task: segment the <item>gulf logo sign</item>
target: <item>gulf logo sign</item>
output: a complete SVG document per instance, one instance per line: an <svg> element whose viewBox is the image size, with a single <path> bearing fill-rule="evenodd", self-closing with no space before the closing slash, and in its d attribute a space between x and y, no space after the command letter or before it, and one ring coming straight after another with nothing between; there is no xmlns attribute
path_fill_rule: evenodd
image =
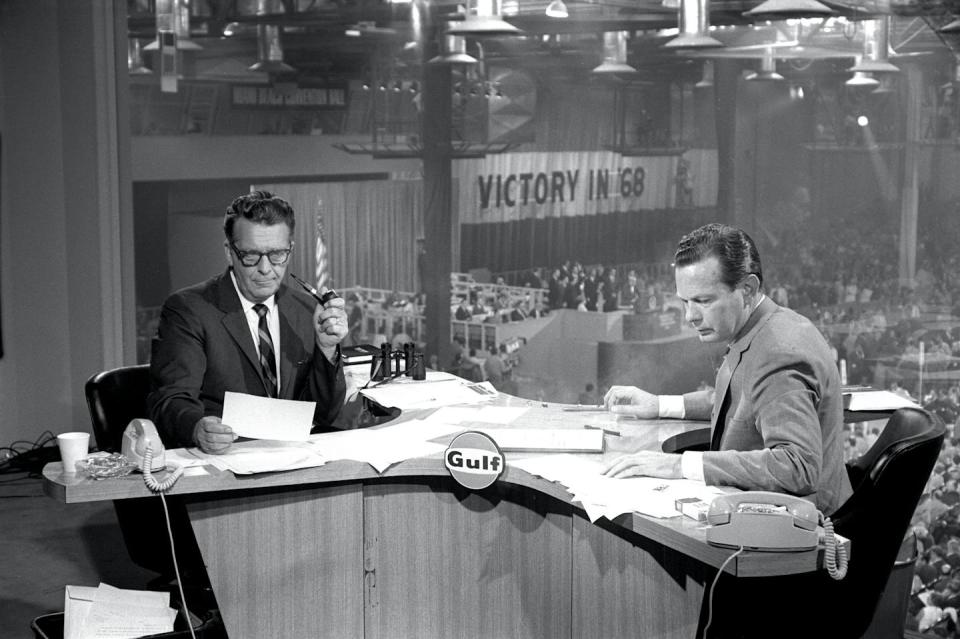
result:
<svg viewBox="0 0 960 639"><path fill-rule="evenodd" d="M505 458L494 440L487 435L479 432L467 431L456 436L451 442L445 453L445 465L453 478L460 484L468 489L477 490L485 488L494 483L505 470Z"/></svg>

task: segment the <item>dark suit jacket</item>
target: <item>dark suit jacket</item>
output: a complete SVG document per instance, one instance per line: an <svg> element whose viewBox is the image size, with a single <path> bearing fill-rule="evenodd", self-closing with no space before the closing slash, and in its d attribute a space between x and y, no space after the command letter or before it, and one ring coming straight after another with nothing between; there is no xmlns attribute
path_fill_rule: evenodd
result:
<svg viewBox="0 0 960 639"><path fill-rule="evenodd" d="M730 373L728 384L720 373L715 391L701 391L684 395L685 411L688 418L711 419L712 435L711 450L703 454L704 476L707 483L713 485L731 485L750 490L768 490L808 497L824 514L831 515L852 493L843 458L843 408L838 369L828 345L817 328L805 318L790 310L779 306L768 298L763 301L731 344L725 359Z"/></svg>
<svg viewBox="0 0 960 639"><path fill-rule="evenodd" d="M207 281L172 294L164 303L151 359L151 390L147 399L149 416L156 424L166 446L194 446L192 438L195 423L206 415L222 416L224 393L230 391L266 396L266 390L255 346L237 293L228 271ZM345 385L342 364L332 365L316 346L312 317L316 302L312 297L282 284L276 295L280 322L280 398L317 402L313 423L319 427L329 426L336 417L344 401Z"/></svg>

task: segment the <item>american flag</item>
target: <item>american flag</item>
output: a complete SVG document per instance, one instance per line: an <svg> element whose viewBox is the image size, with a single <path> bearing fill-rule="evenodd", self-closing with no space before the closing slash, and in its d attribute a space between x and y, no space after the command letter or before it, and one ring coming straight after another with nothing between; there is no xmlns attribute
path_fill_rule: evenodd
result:
<svg viewBox="0 0 960 639"><path fill-rule="evenodd" d="M315 235L315 240L316 244L315 249L315 272L316 286L319 291L324 292L329 283L329 270L323 230L322 200L318 200Z"/></svg>

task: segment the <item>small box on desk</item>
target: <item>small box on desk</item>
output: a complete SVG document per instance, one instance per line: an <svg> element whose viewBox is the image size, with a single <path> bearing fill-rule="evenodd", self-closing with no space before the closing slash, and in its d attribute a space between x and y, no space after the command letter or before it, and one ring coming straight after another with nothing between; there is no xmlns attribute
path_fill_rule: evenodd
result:
<svg viewBox="0 0 960 639"><path fill-rule="evenodd" d="M675 500L675 509L684 515L700 522L706 522L710 504L696 497L688 497Z"/></svg>
<svg viewBox="0 0 960 639"><path fill-rule="evenodd" d="M374 355L380 355L380 348L369 344L357 344L359 345L346 346L341 348L341 355L345 365L368 364L373 360Z"/></svg>

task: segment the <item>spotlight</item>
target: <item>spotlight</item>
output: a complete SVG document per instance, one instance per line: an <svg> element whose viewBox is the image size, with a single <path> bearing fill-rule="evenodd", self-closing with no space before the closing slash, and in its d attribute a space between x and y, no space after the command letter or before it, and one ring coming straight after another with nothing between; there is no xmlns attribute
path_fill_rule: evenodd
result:
<svg viewBox="0 0 960 639"><path fill-rule="evenodd" d="M859 115L856 119L857 124L861 127L865 127L868 126L869 122L869 118L865 115Z"/></svg>

